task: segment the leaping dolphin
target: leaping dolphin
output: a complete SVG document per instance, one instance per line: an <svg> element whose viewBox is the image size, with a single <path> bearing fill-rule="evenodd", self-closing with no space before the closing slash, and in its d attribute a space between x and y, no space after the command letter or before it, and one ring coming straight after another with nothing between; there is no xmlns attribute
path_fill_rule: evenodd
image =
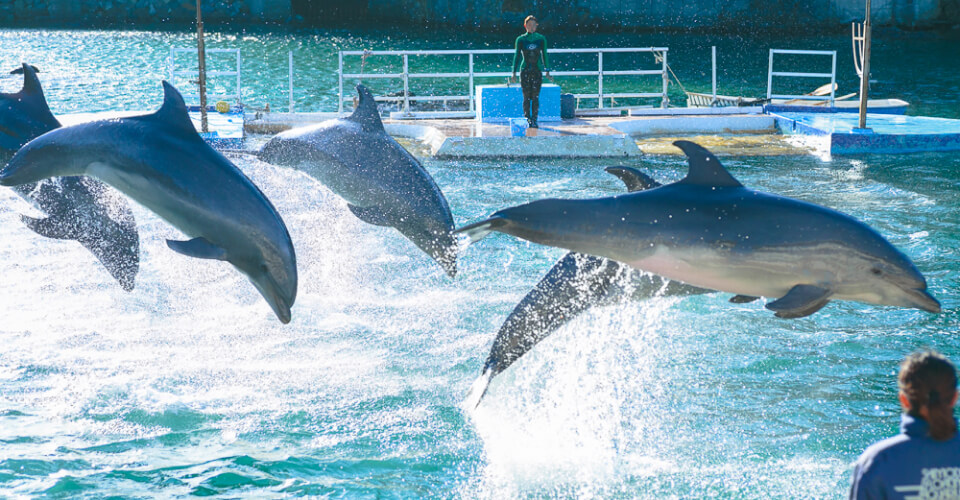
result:
<svg viewBox="0 0 960 500"><path fill-rule="evenodd" d="M35 205L49 217L42 219L21 216L22 221L31 229L41 235L51 238L76 240L93 253L124 290L131 291L135 285L135 278L139 268L139 239L133 214L125 200L96 179L78 177L61 177L13 187L14 191ZM61 126L49 109L34 67L24 63L16 72L25 75L22 90L14 94L0 93L0 158L6 160L30 140Z"/></svg>
<svg viewBox="0 0 960 500"><path fill-rule="evenodd" d="M106 182L154 212L193 239L186 241L166 241L170 249L188 256L227 261L248 277L283 323L289 323L297 289L297 273L294 249L286 226L268 199L237 167L207 144L197 133L189 117L182 96L164 80L164 103L158 111L148 115L85 123L48 132L24 146L0 173L0 185L15 185L38 181L52 176L89 175Z"/></svg>
<svg viewBox="0 0 960 500"><path fill-rule="evenodd" d="M498 211L491 218L459 229L476 241L495 230L534 242L613 259L628 265L692 285L736 294L734 302L752 301L762 296L777 298L765 305L782 318L800 318L814 313L833 299L916 308L937 314L941 304L926 291L926 281L910 260L870 227L852 217L818 205L751 190L736 180L709 151L690 141L673 142L689 159L689 172L683 180L647 191L590 200L542 200Z"/></svg>
<svg viewBox="0 0 960 500"><path fill-rule="evenodd" d="M453 218L446 199L432 178L417 160L385 131L373 95L362 85L357 85L359 104L351 116L286 131L272 138L260 151L260 159L268 163L295 168L304 172L318 180L347 201L350 210L363 221L374 225L394 227L437 262L452 278L456 273L457 244L453 235Z"/></svg>
<svg viewBox="0 0 960 500"><path fill-rule="evenodd" d="M627 300L644 300L657 296L671 296L707 293L712 291L666 280L658 276L640 271L608 259L574 252L570 252L558 261L513 310L499 329L481 375L468 399L479 403L485 394L491 379L505 370L540 342L577 316L595 306L611 305ZM622 180L630 192L660 187L659 183L637 169L620 166L604 169Z"/></svg>

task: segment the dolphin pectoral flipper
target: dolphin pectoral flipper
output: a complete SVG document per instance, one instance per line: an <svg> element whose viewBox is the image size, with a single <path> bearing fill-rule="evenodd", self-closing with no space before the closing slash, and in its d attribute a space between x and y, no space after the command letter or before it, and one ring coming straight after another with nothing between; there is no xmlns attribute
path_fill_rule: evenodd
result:
<svg viewBox="0 0 960 500"><path fill-rule="evenodd" d="M482 239L492 232L508 224L507 219L497 216L479 222L465 226L455 231L455 233L462 233L467 235L470 239L471 244L476 242Z"/></svg>
<svg viewBox="0 0 960 500"><path fill-rule="evenodd" d="M188 241L167 240L168 247L174 251L190 257L205 259L223 260L227 260L226 250L211 243L203 237L199 237Z"/></svg>
<svg viewBox="0 0 960 500"><path fill-rule="evenodd" d="M373 207L361 207L348 203L349 210L356 216L363 221L369 224L380 226L392 227L393 224L385 212L379 208Z"/></svg>
<svg viewBox="0 0 960 500"><path fill-rule="evenodd" d="M736 295L730 298L729 302L736 304L750 303L759 299L759 297L754 296L740 295Z"/></svg>
<svg viewBox="0 0 960 500"><path fill-rule="evenodd" d="M766 304L766 308L776 312L776 316L780 318L790 319L804 317L813 314L826 305L829 301L832 291L813 285L800 284L795 286L784 296L777 300Z"/></svg>
<svg viewBox="0 0 960 500"><path fill-rule="evenodd" d="M30 229L42 236L53 239L78 239L79 237L76 230L76 226L68 221L61 218L50 217L41 219L33 218L21 214L21 221Z"/></svg>

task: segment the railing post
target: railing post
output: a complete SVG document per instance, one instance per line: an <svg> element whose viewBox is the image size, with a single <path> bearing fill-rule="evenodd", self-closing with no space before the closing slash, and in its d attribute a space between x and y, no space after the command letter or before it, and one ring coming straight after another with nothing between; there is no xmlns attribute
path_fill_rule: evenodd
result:
<svg viewBox="0 0 960 500"><path fill-rule="evenodd" d="M767 99L770 99L772 95L772 79L773 67L774 49L770 49L769 53L768 72L768 80Z"/></svg>
<svg viewBox="0 0 960 500"><path fill-rule="evenodd" d="M409 104L409 84L408 71L409 73L408 64L408 54L404 53L403 56L403 72L404 94L404 98L403 115L410 115Z"/></svg>
<svg viewBox="0 0 960 500"><path fill-rule="evenodd" d="M717 67L716 48L715 44L712 48L712 99L711 106L715 106L717 101Z"/></svg>
<svg viewBox="0 0 960 500"><path fill-rule="evenodd" d="M293 60L293 51L288 52L289 60L289 112L292 113L294 112L294 97L293 74L294 67Z"/></svg>
<svg viewBox="0 0 960 500"><path fill-rule="evenodd" d="M835 88L836 76L836 51L834 51L832 57L831 83L830 106L833 107L835 103L835 94L836 86Z"/></svg>
<svg viewBox="0 0 960 500"><path fill-rule="evenodd" d="M342 51L338 51L339 57L339 67L338 71L339 81L338 104L338 114L342 115L343 113L343 55Z"/></svg>
<svg viewBox="0 0 960 500"><path fill-rule="evenodd" d="M668 70L667 55L667 50L662 51L662 63L663 85L663 89L662 91L663 95L661 103L661 108L665 109L669 107L669 98L668 94L669 82Z"/></svg>
<svg viewBox="0 0 960 500"><path fill-rule="evenodd" d="M468 56L469 72L469 112L475 112L474 79L474 53L470 52Z"/></svg>
<svg viewBox="0 0 960 500"><path fill-rule="evenodd" d="M237 49L237 63L236 67L237 75L237 101L238 105L242 105L242 97L241 74L241 56L240 49Z"/></svg>
<svg viewBox="0 0 960 500"><path fill-rule="evenodd" d="M598 109L603 109L603 52L598 50Z"/></svg>

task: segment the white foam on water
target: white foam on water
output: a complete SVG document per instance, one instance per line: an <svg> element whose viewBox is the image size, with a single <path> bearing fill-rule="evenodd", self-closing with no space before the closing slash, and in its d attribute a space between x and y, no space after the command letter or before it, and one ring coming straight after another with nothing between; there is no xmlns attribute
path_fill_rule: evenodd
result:
<svg viewBox="0 0 960 500"><path fill-rule="evenodd" d="M661 359L665 330L670 328L668 312L678 299L658 299L599 309L586 314L568 324L527 354L493 383L482 403L469 414L484 444L486 464L479 487L485 497L496 498L546 489L582 495L597 495L618 484L628 460L658 470L673 467L667 459L657 457L657 437L663 435L656 402L670 382L663 377Z"/></svg>

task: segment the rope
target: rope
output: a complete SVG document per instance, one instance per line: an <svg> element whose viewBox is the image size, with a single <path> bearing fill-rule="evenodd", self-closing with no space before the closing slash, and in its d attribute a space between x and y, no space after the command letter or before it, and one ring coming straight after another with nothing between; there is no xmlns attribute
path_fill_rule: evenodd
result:
<svg viewBox="0 0 960 500"><path fill-rule="evenodd" d="M666 67L683 92L687 95L687 92L677 76L676 76L671 67L669 63L666 63ZM654 52L655 62L662 63L664 62L664 58L662 53Z"/></svg>
<svg viewBox="0 0 960 500"><path fill-rule="evenodd" d="M372 55L372 51L368 49L364 49L361 62L361 69L360 73L363 74L364 72L365 64L368 57Z"/></svg>

